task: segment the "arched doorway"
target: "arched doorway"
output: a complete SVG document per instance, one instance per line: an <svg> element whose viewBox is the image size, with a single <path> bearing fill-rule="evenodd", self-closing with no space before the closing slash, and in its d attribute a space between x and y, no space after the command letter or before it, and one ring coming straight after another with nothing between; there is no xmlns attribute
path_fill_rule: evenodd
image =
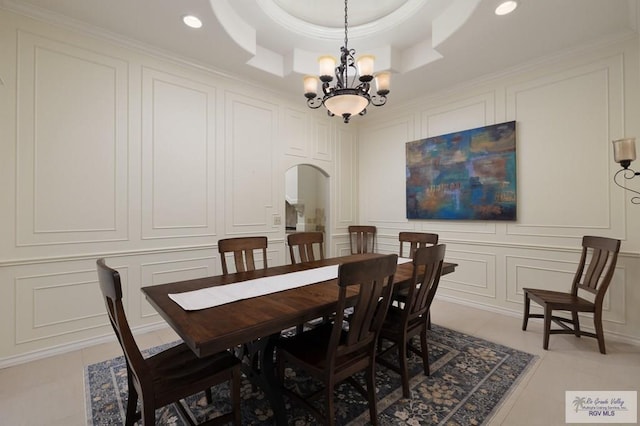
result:
<svg viewBox="0 0 640 426"><path fill-rule="evenodd" d="M324 232L328 229L329 205L329 177L323 170L308 164L300 164L292 167L286 171L285 178L285 228L287 232L316 231Z"/></svg>

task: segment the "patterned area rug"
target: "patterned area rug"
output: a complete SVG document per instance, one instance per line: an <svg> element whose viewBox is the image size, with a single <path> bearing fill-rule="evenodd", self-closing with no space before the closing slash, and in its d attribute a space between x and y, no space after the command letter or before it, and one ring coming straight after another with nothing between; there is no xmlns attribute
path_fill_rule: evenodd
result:
<svg viewBox="0 0 640 426"><path fill-rule="evenodd" d="M505 398L517 385L520 379L537 358L533 355L434 325L429 335L430 376L425 377L419 357L412 355L409 361L412 395L410 399L403 399L399 375L381 366L377 367L378 414L380 425L423 425L427 424L454 425L479 425L487 423ZM116 358L88 366L85 370L85 382L88 425L123 425L127 391L126 370L124 357ZM336 423L342 425L368 425L368 410L366 401L348 382L338 386L334 395L336 403ZM268 401L260 390L254 392L250 383L244 379L241 391L243 424L250 425L271 424L272 413ZM224 385L214 389L214 404L208 405L203 393L184 400L184 404L197 423L228 409L228 389ZM292 426L313 425L320 423L306 410L286 398L287 413ZM188 425L174 406L170 405L156 411L157 425ZM316 383L302 372L287 369L286 386L294 386L305 391L314 387ZM145 352L151 354L163 348L159 347ZM389 357L397 356L392 350ZM364 377L358 377L360 381L364 384Z"/></svg>

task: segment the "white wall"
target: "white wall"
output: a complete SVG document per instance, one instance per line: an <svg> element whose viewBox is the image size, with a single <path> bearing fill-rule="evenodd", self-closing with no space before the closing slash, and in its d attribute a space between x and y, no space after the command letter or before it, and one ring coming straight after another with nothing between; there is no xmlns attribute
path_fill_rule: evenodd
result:
<svg viewBox="0 0 640 426"><path fill-rule="evenodd" d="M346 227L356 219L356 130L306 107L303 99L286 100L261 88L151 51L22 16L0 8L0 211L0 367L113 338L94 272L97 257L106 257L109 265L118 269L124 278L126 304L130 323L138 330L166 325L139 292L142 286L221 273L216 243L220 238L248 235L268 235L268 264L285 264L284 219L285 170L296 164L310 164L323 170L330 178L332 215L337 217L328 239L342 245ZM328 244L327 249L331 254L338 249Z"/></svg>
<svg viewBox="0 0 640 426"><path fill-rule="evenodd" d="M95 259L103 256L123 274L128 318L137 330L165 325L139 292L142 286L220 273L216 241L227 236L268 235L270 265L285 263L284 222L285 170L297 164L312 164L329 175L328 256L349 253L346 227L357 222L378 225L380 251L397 252L397 232L412 229L438 232L448 247L448 259L460 264L457 272L445 278L440 295L461 302L520 315L523 286L566 284L575 267L580 236L589 233L624 239L615 281L606 302L605 326L609 337L640 341L640 206L631 206L625 194L610 182L616 167L611 158L610 140L624 136L639 136L638 40L628 40L567 55L405 105L394 105L392 95L387 106L369 111L366 119L346 125L305 107L302 99L281 99L275 93L151 51L0 10L0 281L0 367L113 338L97 286ZM477 222L407 221L404 210L405 143L416 139L509 120L518 122L518 221L513 223Z"/></svg>
<svg viewBox="0 0 640 426"><path fill-rule="evenodd" d="M611 140L627 136L640 137L639 102L638 40L634 38L587 48L481 80L431 97L416 100L409 105L393 105L391 92L388 106L372 111L366 125L359 126L359 222L378 226L378 249L387 252L398 252L398 231L409 230L436 232L447 246L447 260L458 263L457 272L445 277L439 291L440 297L521 316L524 287L569 288L578 260L582 235L598 235L622 239L622 249L613 282L605 301L604 325L608 338L640 342L640 220L640 206L630 204L628 194L613 184L612 177L619 167L613 161ZM517 221L509 222L407 220L405 212L405 142L512 120L517 122ZM585 328L592 327L592 320L584 318ZM640 181L629 182L640 190Z"/></svg>

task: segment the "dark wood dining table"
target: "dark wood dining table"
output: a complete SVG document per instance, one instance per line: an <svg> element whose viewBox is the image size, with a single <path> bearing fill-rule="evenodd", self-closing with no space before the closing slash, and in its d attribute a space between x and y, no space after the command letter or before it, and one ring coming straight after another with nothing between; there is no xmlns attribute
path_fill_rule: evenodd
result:
<svg viewBox="0 0 640 426"><path fill-rule="evenodd" d="M277 266L259 270L214 276L145 287L141 289L149 302L198 357L203 357L251 342L258 343L254 355L259 356L258 369L251 364L243 370L254 383L261 387L270 401L277 424L287 424L284 403L274 371L273 358L275 337L279 336L281 331L318 318L329 316L334 312L338 299L338 287L334 279L261 296L241 300L209 308L191 311L185 310L170 298L169 294L186 292L260 278L286 274L299 271L361 260L383 254L359 254L330 258L301 264ZM394 287L401 287L410 281L413 270L412 262L398 264L394 280ZM458 264L444 262L442 275L453 272Z"/></svg>

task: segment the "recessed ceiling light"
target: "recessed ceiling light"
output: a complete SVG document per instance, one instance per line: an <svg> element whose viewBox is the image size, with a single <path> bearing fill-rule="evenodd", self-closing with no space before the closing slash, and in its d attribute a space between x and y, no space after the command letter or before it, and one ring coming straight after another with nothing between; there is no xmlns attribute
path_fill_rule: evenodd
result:
<svg viewBox="0 0 640 426"><path fill-rule="evenodd" d="M518 5L517 1L511 0L507 1L505 1L501 3L496 7L495 12L496 15L506 15L512 12L516 9Z"/></svg>
<svg viewBox="0 0 640 426"><path fill-rule="evenodd" d="M202 27L203 25L201 20L195 16L191 15L186 15L182 17L184 24L192 28L196 28L197 29Z"/></svg>

